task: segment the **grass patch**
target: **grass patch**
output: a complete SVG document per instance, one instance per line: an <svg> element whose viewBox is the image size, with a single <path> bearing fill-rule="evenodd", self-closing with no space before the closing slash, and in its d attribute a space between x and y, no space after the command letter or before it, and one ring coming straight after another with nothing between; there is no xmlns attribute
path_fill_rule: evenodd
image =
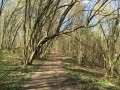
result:
<svg viewBox="0 0 120 90"><path fill-rule="evenodd" d="M25 67L26 66L21 65L22 59L23 59L22 57L21 50L15 49L14 51L14 49L10 51L4 50L0 50L0 90L17 90L17 87L19 87L19 85L27 79L30 78L32 73L38 69L45 60L46 59L42 60L44 59L37 60L34 60L33 65Z"/></svg>
<svg viewBox="0 0 120 90"><path fill-rule="evenodd" d="M76 65L77 63L77 61L73 59L69 58L63 60L63 65L64 63L65 68L69 68Z"/></svg>
<svg viewBox="0 0 120 90"><path fill-rule="evenodd" d="M63 60L63 64L66 69L67 73L70 78L75 78L73 79L77 80L78 84L81 89L82 90L120 90L120 87L117 86L113 84L102 78L96 77L87 73L79 72L78 72L71 70L71 65L73 68L73 61L65 60ZM74 65L76 64L75 62Z"/></svg>
<svg viewBox="0 0 120 90"><path fill-rule="evenodd" d="M36 71L39 67L40 66L29 66L26 68L22 66L3 66L5 67L0 67L0 90L9 90L7 89L13 90L10 88L13 88L18 87L20 83L21 83L26 79L30 78L32 73L32 72Z"/></svg>

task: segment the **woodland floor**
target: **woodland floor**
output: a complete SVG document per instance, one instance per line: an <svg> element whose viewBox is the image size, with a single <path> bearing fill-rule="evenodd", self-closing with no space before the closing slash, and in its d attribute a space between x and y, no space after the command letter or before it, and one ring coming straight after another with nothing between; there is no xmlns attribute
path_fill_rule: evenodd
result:
<svg viewBox="0 0 120 90"><path fill-rule="evenodd" d="M58 55L52 54L44 63L37 72L35 72L29 80L25 81L23 85L18 89L23 90L80 90L79 87L75 86L77 85L73 79L68 77L64 68L63 69L62 61L61 57Z"/></svg>
<svg viewBox="0 0 120 90"><path fill-rule="evenodd" d="M104 82L104 81L95 79L97 78L90 77L90 75L84 76L85 74L77 74L72 72L72 73L70 71L70 74L73 74L75 77L74 79L74 77L70 77L69 73L66 70L62 62L63 62L64 58L63 60L64 57L62 57L57 54L53 54L49 56L48 60L46 60L42 66L34 73L33 74L30 79L24 82L19 88L19 90L118 90L120 89L115 89L111 87L111 84L110 86L101 88L102 86L100 86L99 81L101 82L102 81L103 85L105 85ZM91 75L95 77L97 73L95 74L90 72L91 74ZM81 78L76 78L76 75L78 76L79 75L80 77ZM99 73L100 74L96 76L99 77L101 76L98 76L102 74ZM84 89L83 87L82 85L84 85ZM88 71L87 70L84 70L84 71ZM88 72L86 73L89 74ZM83 68L82 70L83 72Z"/></svg>

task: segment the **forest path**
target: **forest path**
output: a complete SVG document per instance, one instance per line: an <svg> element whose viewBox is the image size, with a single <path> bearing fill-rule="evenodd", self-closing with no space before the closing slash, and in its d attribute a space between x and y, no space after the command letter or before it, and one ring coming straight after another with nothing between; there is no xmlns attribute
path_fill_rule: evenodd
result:
<svg viewBox="0 0 120 90"><path fill-rule="evenodd" d="M69 78L66 73L65 69L63 68L62 61L62 57L61 57L57 54L52 53L49 57L48 60L47 59L37 72L35 72L29 80L25 82L24 86L23 84L20 90L80 90L77 85L75 80Z"/></svg>

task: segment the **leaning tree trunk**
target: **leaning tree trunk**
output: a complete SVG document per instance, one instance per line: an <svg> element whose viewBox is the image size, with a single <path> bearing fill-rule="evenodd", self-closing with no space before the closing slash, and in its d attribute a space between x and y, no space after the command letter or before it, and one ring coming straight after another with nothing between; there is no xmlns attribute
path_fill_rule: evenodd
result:
<svg viewBox="0 0 120 90"><path fill-rule="evenodd" d="M24 64L28 65L32 65L32 64L34 60L34 58L36 58L40 57L40 55L42 52L42 48L44 44L53 39L57 36L59 35L54 34L56 35L49 36L45 38L41 41L38 42L40 43L38 43L33 51L31 50L30 54L29 51L29 49L26 50L26 52L28 52L26 56L26 61L25 59L26 63Z"/></svg>

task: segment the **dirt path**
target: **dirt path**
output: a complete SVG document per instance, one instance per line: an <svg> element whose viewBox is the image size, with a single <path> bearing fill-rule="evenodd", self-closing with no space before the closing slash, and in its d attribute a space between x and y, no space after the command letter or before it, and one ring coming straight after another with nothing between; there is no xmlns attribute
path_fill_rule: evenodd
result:
<svg viewBox="0 0 120 90"><path fill-rule="evenodd" d="M69 78L68 77L62 65L62 60L60 56L52 54L45 62L40 68L37 72L34 73L29 81L25 82L24 86L23 84L20 90L81 90L75 85L77 85L75 81L76 80L73 80Z"/></svg>

